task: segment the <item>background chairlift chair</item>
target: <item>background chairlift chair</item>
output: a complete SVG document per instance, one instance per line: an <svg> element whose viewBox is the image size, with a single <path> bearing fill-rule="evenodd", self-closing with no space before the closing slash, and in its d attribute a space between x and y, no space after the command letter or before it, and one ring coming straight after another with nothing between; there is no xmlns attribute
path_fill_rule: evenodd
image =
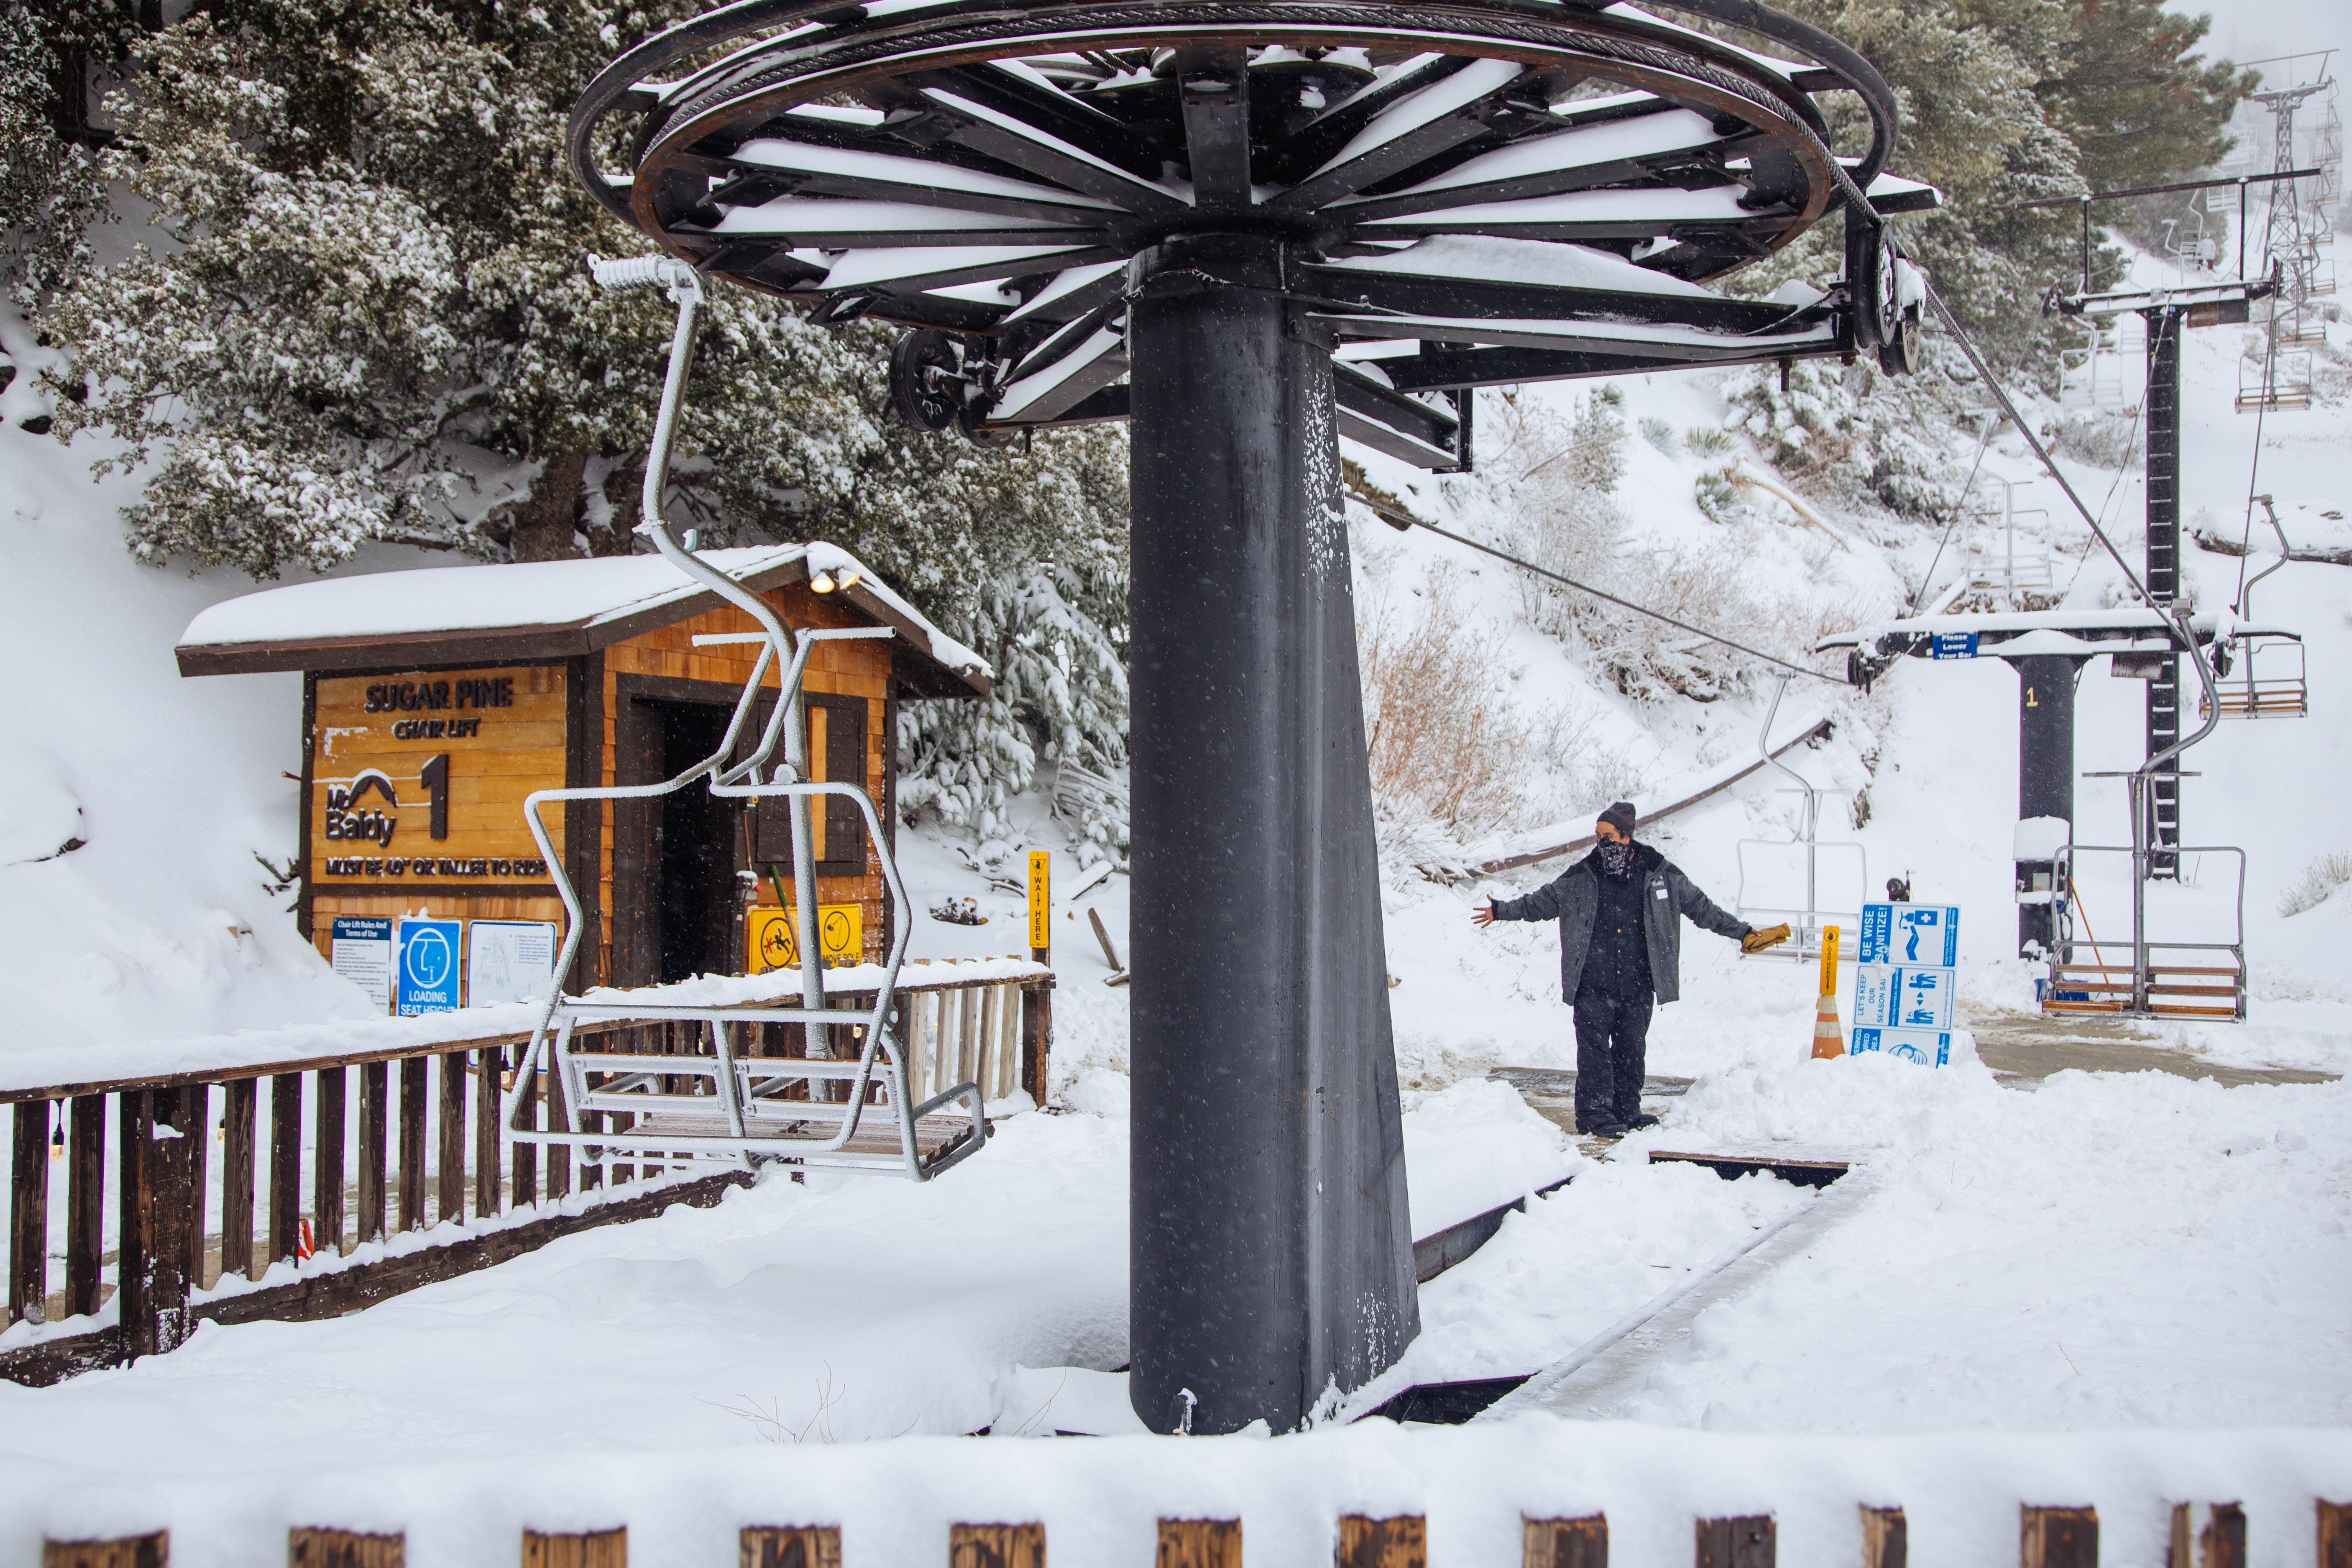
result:
<svg viewBox="0 0 2352 1568"><path fill-rule="evenodd" d="M679 312L646 472L640 531L679 570L754 616L761 632L695 638L697 644L760 642L763 647L713 754L657 784L541 790L527 797L524 814L566 910L566 933L555 973L569 975L585 929L581 901L544 824L543 808L562 802L644 799L677 793L699 783L730 800L782 797L790 801L802 997L799 1007L667 1002L655 995L592 1000L554 993L535 1030L502 1108L507 1128L516 1142L572 1146L587 1164L628 1158L668 1164L692 1160L753 1161L890 1172L922 1181L976 1152L989 1135L977 1085L961 1081L919 1104L909 1104L904 1059L889 1019L911 921L909 902L873 801L860 784L810 781L806 726L798 697L810 655L820 641L894 635L888 628L803 629L789 637L767 603L685 550L672 534L660 508L703 287L693 268L671 259L591 263L598 283L611 289L666 289ZM893 941L868 1007L828 1007L821 966L809 799L836 795L855 803L877 858L893 914ZM574 1038L583 1026L698 1023L709 1054L645 1054L580 1048ZM738 1044L739 1026L801 1024L809 1047L800 1058L750 1054ZM730 765L772 667L786 670L773 707L749 757ZM533 1127L536 1074L551 1072L562 1126ZM859 1043L855 1057L835 1059L827 1047L837 1029ZM607 1114L627 1119L608 1131L585 1121ZM766 770L781 738L786 760ZM794 1085L805 1086L806 1099L782 1098ZM938 1114L961 1100L967 1114Z"/></svg>
<svg viewBox="0 0 2352 1568"><path fill-rule="evenodd" d="M1752 924L1789 923L1792 940L1758 953L1742 953L1741 958L1819 962L1823 947L1823 931L1832 925L1843 926L1847 938L1841 950L1841 962L1853 962L1861 919L1861 903L1869 896L1866 852L1859 842L1817 840L1821 794L1807 779L1772 756L1770 742L1772 724L1790 679L1781 676L1764 718L1759 745L1764 761L1796 782L1796 789L1778 791L1803 795L1798 828L1792 839L1742 839L1737 846L1740 873L1734 913ZM1826 850L1835 861L1852 860L1855 897L1851 909L1822 909L1822 854ZM1801 876L1803 903L1781 905L1750 902L1752 886L1760 881L1769 888L1786 887Z"/></svg>
<svg viewBox="0 0 2352 1568"><path fill-rule="evenodd" d="M2283 628L2241 624L2229 639L2229 649L2242 662L2243 669L2216 682L2215 696L2222 718L2308 717L2308 699L2305 646L2299 635ZM2276 513L2273 497L2264 493L2252 498L2263 505L2280 547L2278 559L2246 580L2235 608L2239 616L2251 619L2251 593L2261 581L2281 569L2291 557L2291 548ZM2292 674L2284 669L2290 658L2295 667Z"/></svg>

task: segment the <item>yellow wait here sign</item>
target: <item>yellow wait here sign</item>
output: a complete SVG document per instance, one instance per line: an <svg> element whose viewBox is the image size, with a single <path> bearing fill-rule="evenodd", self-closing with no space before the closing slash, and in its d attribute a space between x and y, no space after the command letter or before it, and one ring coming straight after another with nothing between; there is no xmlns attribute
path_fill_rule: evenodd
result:
<svg viewBox="0 0 2352 1568"><path fill-rule="evenodd" d="M753 975L798 967L800 963L795 910L757 905L746 911L747 951L746 972ZM824 967L836 967L863 962L863 906L851 904L818 905L819 953Z"/></svg>
<svg viewBox="0 0 2352 1568"><path fill-rule="evenodd" d="M1050 947L1052 935L1050 918L1050 855L1045 851L1033 851L1028 854L1027 913L1029 944L1034 950Z"/></svg>

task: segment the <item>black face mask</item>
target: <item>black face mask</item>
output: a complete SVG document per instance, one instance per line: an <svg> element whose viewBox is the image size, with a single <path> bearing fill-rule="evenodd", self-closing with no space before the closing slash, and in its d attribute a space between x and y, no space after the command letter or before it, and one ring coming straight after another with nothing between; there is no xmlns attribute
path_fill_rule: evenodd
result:
<svg viewBox="0 0 2352 1568"><path fill-rule="evenodd" d="M1602 868L1609 876L1623 878L1630 870L1633 847L1630 843L1605 839L1598 847Z"/></svg>

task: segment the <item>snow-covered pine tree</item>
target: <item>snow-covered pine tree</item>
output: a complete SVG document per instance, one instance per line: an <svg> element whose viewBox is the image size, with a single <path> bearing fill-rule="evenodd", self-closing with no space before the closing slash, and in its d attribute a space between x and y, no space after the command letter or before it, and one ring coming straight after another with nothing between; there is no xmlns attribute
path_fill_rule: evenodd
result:
<svg viewBox="0 0 2352 1568"><path fill-rule="evenodd" d="M68 278L89 264L89 231L104 215L108 189L97 153L108 135L89 123L90 81L121 60L136 30L123 7L99 0L44 0L0 9L0 275L12 304L23 310L37 310Z"/></svg>
<svg viewBox="0 0 2352 1568"><path fill-rule="evenodd" d="M163 237L101 272L82 270L58 300L50 326L73 353L84 402L63 405L59 435L105 429L128 444L115 465L152 464L131 537L142 558L236 564L257 576L333 564L373 539L517 560L628 550L669 316L640 296L605 296L589 283L585 257L641 250L643 242L592 203L562 165L559 138L578 85L668 13L576 0L515 8L443 0L388 8L352 0L215 0L203 11L136 43L140 71L107 101L121 134L106 171L149 205ZM667 507L713 544L824 536L858 553L950 629L1009 661L994 704L950 720L918 703L908 719L919 758L910 795L977 829L1028 776L992 771L982 790L925 792L980 753L1067 754L1106 770L1123 763L1124 680L1114 657L1125 638L1125 440L1113 429L1050 436L1016 450L989 450L898 426L885 396L886 329L819 330L780 303L725 289L707 315ZM1059 606L1041 619L1004 609L1035 603L1040 580L1055 583ZM1107 845L1123 838L1124 824L1101 812L1084 830Z"/></svg>
<svg viewBox="0 0 2352 1568"><path fill-rule="evenodd" d="M1783 0L1780 7L1827 27L1871 58L1897 90L1903 131L1891 170L1937 185L1946 199L1941 210L1897 220L1897 233L1969 333L2002 372L2054 393L2061 350L2079 342L2080 325L2034 308L2047 289L2080 278L2079 216L2069 207L2020 210L2018 203L2166 180L2189 161L2217 156L2232 106L2249 87L2249 76L2194 54L2207 25L2166 13L2155 0L1911 0L1893 7L1867 0ZM1960 356L1930 333L1926 374L1900 382L1869 367L1799 366L1784 391L1775 369L1735 373L1725 387L1738 423L1792 477L1917 516L1948 504L1962 470L1937 437L1965 406L1984 402ZM1824 287L1843 268L1838 226L1822 224L1770 260L1735 276L1732 289L1759 296L1792 279ZM2121 276L2122 252L2098 242L2092 251L2093 285L2110 286ZM1864 117L1850 104L1832 121L1843 151L1860 152Z"/></svg>

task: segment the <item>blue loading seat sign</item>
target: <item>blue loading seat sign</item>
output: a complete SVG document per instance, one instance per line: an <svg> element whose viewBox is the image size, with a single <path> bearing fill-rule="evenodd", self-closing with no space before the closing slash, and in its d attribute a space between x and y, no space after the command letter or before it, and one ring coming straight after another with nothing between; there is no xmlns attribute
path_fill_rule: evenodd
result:
<svg viewBox="0 0 2352 1568"><path fill-rule="evenodd" d="M456 920L402 919L396 925L395 1014L403 1017L457 1009L460 1005L460 921Z"/></svg>

